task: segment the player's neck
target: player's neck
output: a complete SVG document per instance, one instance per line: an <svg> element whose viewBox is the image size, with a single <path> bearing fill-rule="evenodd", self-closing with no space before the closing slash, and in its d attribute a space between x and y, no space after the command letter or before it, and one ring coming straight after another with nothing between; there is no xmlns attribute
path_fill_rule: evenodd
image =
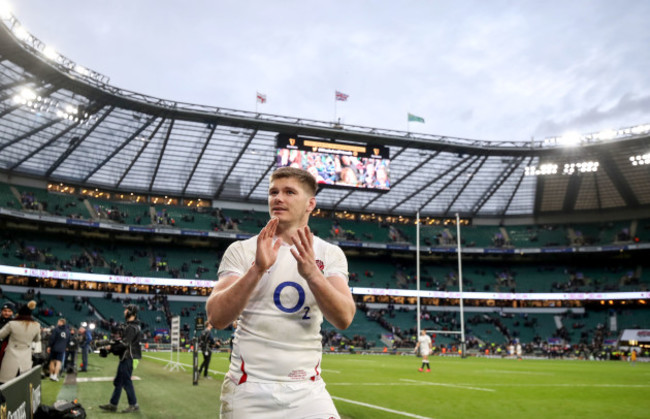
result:
<svg viewBox="0 0 650 419"><path fill-rule="evenodd" d="M306 220L300 222L284 225L283 223L279 223L276 232L276 236L282 239L284 243L291 245L293 244L290 236L294 236L299 228L303 228L308 225L308 219L304 219Z"/></svg>

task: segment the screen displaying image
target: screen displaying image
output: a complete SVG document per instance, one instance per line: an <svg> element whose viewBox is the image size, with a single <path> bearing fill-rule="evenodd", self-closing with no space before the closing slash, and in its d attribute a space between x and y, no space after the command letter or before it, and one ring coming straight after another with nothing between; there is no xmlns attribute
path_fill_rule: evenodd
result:
<svg viewBox="0 0 650 419"><path fill-rule="evenodd" d="M300 137L290 136L280 134L277 138L277 144L276 167L283 167L290 166L308 171L315 177L320 185L326 186L363 189L384 192L390 190L390 161L387 148L380 146L367 146L336 143Z"/></svg>

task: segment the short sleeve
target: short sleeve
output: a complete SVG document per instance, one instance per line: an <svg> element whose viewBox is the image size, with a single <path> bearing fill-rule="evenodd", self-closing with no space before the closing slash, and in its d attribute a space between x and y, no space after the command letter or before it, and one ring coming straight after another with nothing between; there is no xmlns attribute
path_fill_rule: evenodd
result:
<svg viewBox="0 0 650 419"><path fill-rule="evenodd" d="M218 273L218 277L225 273L243 276L249 268L245 265L243 248L241 240L233 243L229 246L224 254L219 267Z"/></svg>
<svg viewBox="0 0 650 419"><path fill-rule="evenodd" d="M327 252L327 262L324 268L324 275L327 279L327 277L336 276L340 276L348 282L348 266L347 259L343 251L338 246L334 245L329 245Z"/></svg>

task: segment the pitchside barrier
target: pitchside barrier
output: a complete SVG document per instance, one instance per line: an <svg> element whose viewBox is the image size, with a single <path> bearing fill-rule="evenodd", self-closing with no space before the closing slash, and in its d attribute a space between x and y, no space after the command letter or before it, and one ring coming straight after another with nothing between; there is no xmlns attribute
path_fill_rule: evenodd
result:
<svg viewBox="0 0 650 419"><path fill-rule="evenodd" d="M41 374L42 366L38 365L26 373L0 386L0 418L14 419L32 419L41 404Z"/></svg>

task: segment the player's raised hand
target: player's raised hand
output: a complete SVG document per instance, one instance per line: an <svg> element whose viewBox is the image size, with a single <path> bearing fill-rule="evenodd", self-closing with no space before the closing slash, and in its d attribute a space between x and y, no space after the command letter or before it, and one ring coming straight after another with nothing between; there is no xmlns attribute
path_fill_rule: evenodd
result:
<svg viewBox="0 0 650 419"><path fill-rule="evenodd" d="M279 222L278 218L272 218L260 232L257 239L257 246L255 264L260 271L265 271L271 267L276 261L279 249L283 241L279 237L273 245L273 239Z"/></svg>
<svg viewBox="0 0 650 419"><path fill-rule="evenodd" d="M315 254L313 248L313 235L307 225L303 228L299 228L294 235L291 236L292 243L295 245L295 249L291 247L291 252L298 263L297 265L299 274L304 278L308 280L318 273L319 269L315 261Z"/></svg>

